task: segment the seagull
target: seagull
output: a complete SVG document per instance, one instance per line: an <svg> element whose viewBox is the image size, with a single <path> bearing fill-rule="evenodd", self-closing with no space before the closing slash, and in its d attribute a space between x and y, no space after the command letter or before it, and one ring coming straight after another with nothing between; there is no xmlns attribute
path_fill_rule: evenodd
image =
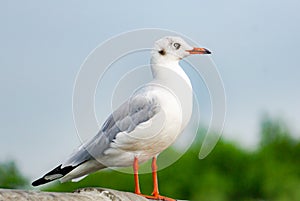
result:
<svg viewBox="0 0 300 201"><path fill-rule="evenodd" d="M193 95L192 86L189 78L178 62L189 55L198 54L211 54L210 51L204 48L196 48L191 46L181 38L176 36L167 36L156 41L151 51L151 56L150 65L153 77L152 81L144 85L138 89L106 119L97 135L82 145L74 152L62 163L39 179L33 182L32 185L36 186L50 182L58 179L62 182L73 180L87 175L98 170L110 167L125 167L132 166L134 175L135 187L135 193L150 199L172 201L173 199L163 196L159 194L156 163L158 154L170 146L182 132L187 125L192 115ZM153 195L143 195L140 190L138 173L139 165L151 159L152 158Z"/></svg>

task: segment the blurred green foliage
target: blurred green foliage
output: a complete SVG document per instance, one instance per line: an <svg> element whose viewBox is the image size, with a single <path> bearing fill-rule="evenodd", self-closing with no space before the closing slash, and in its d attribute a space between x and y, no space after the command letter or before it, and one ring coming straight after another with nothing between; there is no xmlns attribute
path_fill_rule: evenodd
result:
<svg viewBox="0 0 300 201"><path fill-rule="evenodd" d="M158 173L161 194L180 199L184 199L200 201L226 201L239 200L248 201L261 200L284 201L295 201L300 200L300 142L292 138L290 132L287 127L282 121L265 117L261 124L261 139L257 148L252 151L246 150L231 142L220 140L215 148L209 156L202 160L198 160L198 156L202 140L196 140L192 147L174 164ZM93 174L76 183L69 182L61 184L58 182L42 187L42 190L49 191L73 191L79 188L88 187L100 187L109 188L126 191L133 191L134 187L133 176L130 174L126 174L110 170L104 170ZM150 194L152 190L152 181L151 174L140 175L140 180L142 192L146 194ZM174 154L175 149L169 149L169 154ZM199 139L202 137L200 133Z"/></svg>
<svg viewBox="0 0 300 201"><path fill-rule="evenodd" d="M27 186L28 186L28 180L23 176L22 175L18 169L15 163L11 161L7 162L0 163L0 187L3 188L15 189L18 188L23 188Z"/></svg>

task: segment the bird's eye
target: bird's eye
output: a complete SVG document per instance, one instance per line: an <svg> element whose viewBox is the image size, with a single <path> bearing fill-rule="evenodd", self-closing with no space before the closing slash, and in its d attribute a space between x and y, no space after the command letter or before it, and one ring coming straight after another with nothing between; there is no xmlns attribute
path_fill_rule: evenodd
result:
<svg viewBox="0 0 300 201"><path fill-rule="evenodd" d="M178 43L174 43L173 45L176 49L177 51L179 49L181 45Z"/></svg>

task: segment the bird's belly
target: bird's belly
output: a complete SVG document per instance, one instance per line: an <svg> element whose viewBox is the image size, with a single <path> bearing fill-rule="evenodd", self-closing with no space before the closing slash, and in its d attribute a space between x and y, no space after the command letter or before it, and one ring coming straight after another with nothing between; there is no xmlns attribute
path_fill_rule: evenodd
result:
<svg viewBox="0 0 300 201"><path fill-rule="evenodd" d="M140 162L144 162L161 152L170 146L176 139L181 132L182 121L182 117L180 107L173 105L171 110L168 111L168 108L164 108L164 110L155 115L152 119L141 124L136 127L135 130L130 133L123 132L118 134L116 138L112 144L110 148L105 151L105 154L110 161L107 161L105 165L110 166L110 162L114 157L113 164L115 166L128 166L132 165L134 157L138 158Z"/></svg>

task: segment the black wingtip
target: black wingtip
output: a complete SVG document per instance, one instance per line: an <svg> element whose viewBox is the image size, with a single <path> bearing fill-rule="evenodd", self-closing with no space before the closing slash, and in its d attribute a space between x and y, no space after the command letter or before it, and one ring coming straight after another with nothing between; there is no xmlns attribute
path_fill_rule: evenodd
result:
<svg viewBox="0 0 300 201"><path fill-rule="evenodd" d="M54 169L53 170L49 172L41 178L36 180L37 181L32 182L32 186L38 186L55 180L60 178L64 176L78 166L72 167L74 166L68 166L61 168L62 165L60 165Z"/></svg>
<svg viewBox="0 0 300 201"><path fill-rule="evenodd" d="M33 182L32 181L32 186L38 186L44 184L48 182L50 182L50 181L43 178L41 178L37 180Z"/></svg>

